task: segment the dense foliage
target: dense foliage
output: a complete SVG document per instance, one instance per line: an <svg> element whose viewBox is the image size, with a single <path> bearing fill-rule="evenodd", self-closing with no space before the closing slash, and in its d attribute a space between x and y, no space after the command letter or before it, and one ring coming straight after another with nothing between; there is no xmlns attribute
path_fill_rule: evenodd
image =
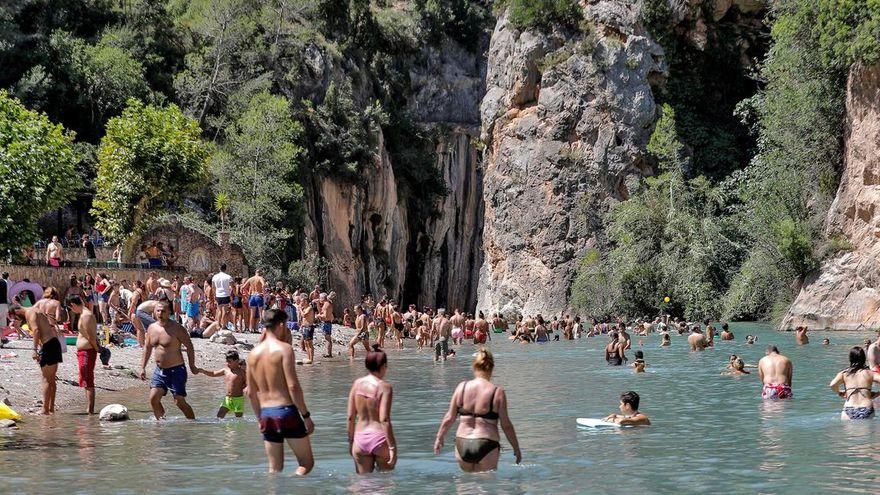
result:
<svg viewBox="0 0 880 495"><path fill-rule="evenodd" d="M557 26L572 27L577 26L583 17L582 9L578 1L574 0L499 0L494 3L496 12L500 12L506 9L511 23L519 29L547 29Z"/></svg>
<svg viewBox="0 0 880 495"><path fill-rule="evenodd" d="M210 153L209 146L201 140L201 130L195 120L182 114L179 108L173 104L163 108L145 104L136 100L130 100L123 114L108 121L106 134L101 141L98 152L98 173L96 181L97 194L94 200L92 213L96 219L98 228L111 240L125 240L137 228L152 217L165 212L168 205L180 204L185 196L199 190L206 177L206 165Z"/></svg>
<svg viewBox="0 0 880 495"><path fill-rule="evenodd" d="M77 186L74 168L77 158L73 145L73 136L60 125L51 123L46 116L27 109L5 91L0 91L0 251L4 258L9 254L17 255L20 247L33 241L37 237L36 222L41 215L67 203Z"/></svg>

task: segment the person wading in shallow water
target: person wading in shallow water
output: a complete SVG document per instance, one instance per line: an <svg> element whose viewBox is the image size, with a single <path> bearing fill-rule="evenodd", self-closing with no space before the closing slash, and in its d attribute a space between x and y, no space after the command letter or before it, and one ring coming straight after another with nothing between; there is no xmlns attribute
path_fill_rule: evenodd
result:
<svg viewBox="0 0 880 495"><path fill-rule="evenodd" d="M87 414L95 414L95 386L94 371L100 350L97 338L97 329L95 315L85 307L80 295L72 295L67 297L67 302L72 312L79 315L78 322L78 335L76 343L79 372L79 386L85 389L88 404L87 409Z"/></svg>
<svg viewBox="0 0 880 495"><path fill-rule="evenodd" d="M55 325L51 324L50 319L35 306L30 308L23 308L14 304L10 310L13 317L17 319L19 325L27 324L33 336L34 351L32 358L39 363L42 376L42 391L43 395L42 414L47 415L54 414L55 408L57 367L63 360L59 338Z"/></svg>
<svg viewBox="0 0 880 495"><path fill-rule="evenodd" d="M264 311L262 318L263 330L262 340L247 357L247 393L259 422L271 473L282 471L284 466L284 452L283 443L286 439L298 461L297 475L306 475L313 469L314 461L309 436L314 430L314 425L304 399L303 392L297 377L294 351L290 344L290 333L286 327L287 316L283 311L271 309Z"/></svg>
<svg viewBox="0 0 880 495"><path fill-rule="evenodd" d="M491 379L494 368L494 358L488 350L481 348L476 352L472 367L475 379L458 384L451 399L449 408L441 423L434 445L434 453L439 454L444 445L444 437L456 419L460 418L455 440L456 457L462 470L466 472L483 472L497 469L500 456L500 446L499 423L513 449L516 463L521 463L522 456L514 427L508 415L506 394L504 389L493 384Z"/></svg>
<svg viewBox="0 0 880 495"><path fill-rule="evenodd" d="M195 353L190 336L184 327L171 319L172 306L170 300L157 301L154 311L155 321L147 327L140 377L142 381L146 379L146 367L155 348L155 367L150 383L150 402L156 420L165 419L165 410L161 401L170 390L177 406L187 419L195 419L194 412L186 400L187 371L180 348L185 346L191 373L198 374L201 370L195 365Z"/></svg>
<svg viewBox="0 0 880 495"><path fill-rule="evenodd" d="M840 419L849 420L872 419L875 414L873 398L880 394L872 391L873 383L880 382L880 374L875 373L869 369L866 363L866 354L861 347L856 346L851 349L849 355L850 366L836 375L829 385L833 391L846 401ZM840 384L844 387L841 392Z"/></svg>
<svg viewBox="0 0 880 495"><path fill-rule="evenodd" d="M780 354L776 346L770 344L767 348L765 357L760 360L758 364L759 377L761 378L763 386L762 391L762 399L766 400L785 399L789 399L793 397L792 388L791 389L792 382L793 366L791 361L786 357Z"/></svg>
<svg viewBox="0 0 880 495"><path fill-rule="evenodd" d="M348 402L348 437L351 455L354 459L357 474L371 473L377 468L381 471L393 470L397 462L396 441L391 422L392 394L392 386L383 380L387 370L387 355L375 344L372 351L367 353L365 364L369 374L355 381L350 391Z"/></svg>

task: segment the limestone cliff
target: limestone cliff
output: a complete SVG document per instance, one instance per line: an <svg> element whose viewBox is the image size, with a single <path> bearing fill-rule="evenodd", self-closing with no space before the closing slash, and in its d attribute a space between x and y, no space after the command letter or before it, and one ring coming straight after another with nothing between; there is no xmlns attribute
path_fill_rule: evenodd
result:
<svg viewBox="0 0 880 495"><path fill-rule="evenodd" d="M551 33L521 32L511 25L505 13L499 18L490 43L486 95L481 105L483 142L487 145L484 176L485 219L483 236L484 260L480 274L478 305L483 310L550 314L566 308L577 263L587 247L597 244L601 215L611 204L625 199L640 178L651 172L643 154L655 120L655 106L650 80L666 76L662 48L650 39L639 19L640 1L590 0L583 11L587 21L576 33L557 30Z"/></svg>
<svg viewBox="0 0 880 495"><path fill-rule="evenodd" d="M407 209L407 202L398 195L398 181L382 135L378 136L377 152L372 165L363 170L357 182L342 182L326 177L316 177L306 186L307 206L305 256L322 256L329 261L328 283L338 293L340 304L349 307L359 301L362 294L370 293L377 297L386 296L399 302L423 305L473 308L476 301L476 277L481 261L480 241L483 212L480 155L476 147L479 124L479 104L484 93L485 61L481 52L472 53L452 42L446 41L439 46L427 47L411 66L409 76L412 92L406 108L418 123L432 130L436 143L437 166L444 179L447 193L436 206L437 214L426 221L414 218Z"/></svg>
<svg viewBox="0 0 880 495"><path fill-rule="evenodd" d="M843 236L851 245L852 249L824 262L819 273L806 281L781 324L783 330L803 325L813 329L835 329L850 330L864 328L873 329L880 328L880 265L880 155L876 152L880 146L880 64L870 67L857 67L850 72L847 87L847 122L845 142L844 172L837 194L827 217L827 233L829 237Z"/></svg>

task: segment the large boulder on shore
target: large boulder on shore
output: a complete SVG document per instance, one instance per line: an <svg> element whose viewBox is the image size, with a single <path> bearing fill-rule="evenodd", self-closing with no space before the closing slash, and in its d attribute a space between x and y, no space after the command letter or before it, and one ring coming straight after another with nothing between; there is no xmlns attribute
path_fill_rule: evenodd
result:
<svg viewBox="0 0 880 495"><path fill-rule="evenodd" d="M104 407L100 412L99 416L101 421L121 421L129 419L128 409L124 406L119 404L112 404Z"/></svg>

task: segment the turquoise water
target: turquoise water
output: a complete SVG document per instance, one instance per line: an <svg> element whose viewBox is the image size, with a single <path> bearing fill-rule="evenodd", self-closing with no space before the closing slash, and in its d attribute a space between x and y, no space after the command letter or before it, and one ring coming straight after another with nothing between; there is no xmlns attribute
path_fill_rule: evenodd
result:
<svg viewBox="0 0 880 495"><path fill-rule="evenodd" d="M659 349L656 335L643 340L649 374L635 375L627 368L609 368L603 360L604 337L526 346L499 339L489 344L496 356L496 381L508 390L510 409L523 452L523 465L516 466L506 440L498 473L461 474L453 457L451 432L440 457L431 452L433 439L455 384L469 376L470 345L461 346L461 357L434 366L427 352L391 353L388 379L396 386L393 419L401 457L395 473L354 476L345 433L346 398L351 381L362 373L362 359L351 365L346 360L299 370L317 430L312 438L317 467L308 478L292 477L294 459L288 450L286 473L268 476L262 443L253 417L219 423L212 418L223 394L221 380L195 377L190 380L190 400L201 419L193 423L175 419L162 423L150 422L145 389L110 397L130 407L134 421L107 425L83 416L65 414L55 418L30 418L17 433L0 432L0 493L164 493L431 494L706 493L877 493L872 484L880 480L880 421L844 422L838 419L842 401L826 387L833 375L845 366L849 347L862 341L866 333L829 333L833 346L821 346L822 332L811 333L811 345L795 347L793 334L773 332L769 327L752 324L734 324L737 342L718 342L716 350L688 354L684 337L673 336L672 347ZM731 352L755 364L770 342L794 360L794 400L783 403L762 403L757 375L739 378L719 376ZM600 417L616 410L620 392L632 389L642 395L642 409L655 424L645 428L588 430L576 428L576 417ZM743 343L746 333L759 334L758 344L749 347ZM109 397L99 395L99 404L106 404ZM171 403L170 416L180 415Z"/></svg>

